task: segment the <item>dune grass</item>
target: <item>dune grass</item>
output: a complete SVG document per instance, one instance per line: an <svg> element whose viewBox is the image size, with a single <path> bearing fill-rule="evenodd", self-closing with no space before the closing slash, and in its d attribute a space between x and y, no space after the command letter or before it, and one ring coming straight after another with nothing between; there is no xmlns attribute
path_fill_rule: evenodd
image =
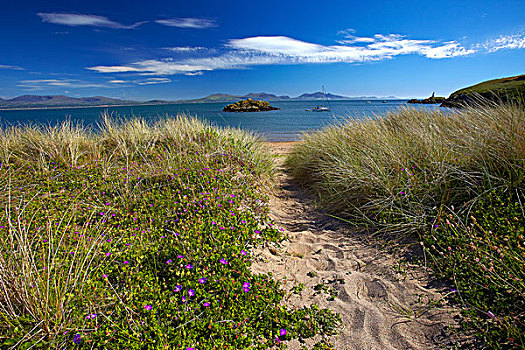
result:
<svg viewBox="0 0 525 350"><path fill-rule="evenodd" d="M465 327L471 327L488 346L496 348L525 347L525 248L523 242L525 188L525 111L517 106L493 105L485 107L475 107L454 111L407 109L359 120L349 120L305 136L303 142L295 147L287 161L294 178L315 194L321 204L336 216L377 234L388 233L390 237L408 235L418 238L438 274L449 279L454 288L456 299L466 307Z"/></svg>
<svg viewBox="0 0 525 350"><path fill-rule="evenodd" d="M6 128L0 134L0 284L0 347L17 349L44 348L176 349L247 348L261 349L284 345L283 340L333 334L341 321L338 316L314 305L290 311L281 302L287 292L269 275L255 275L250 272L253 247L264 242L280 242L283 233L267 217L267 189L271 184L272 164L262 142L253 135L234 129L218 129L190 117L165 118L151 123L139 118L125 121L103 116L97 134L85 127L69 122L47 127L37 125Z"/></svg>

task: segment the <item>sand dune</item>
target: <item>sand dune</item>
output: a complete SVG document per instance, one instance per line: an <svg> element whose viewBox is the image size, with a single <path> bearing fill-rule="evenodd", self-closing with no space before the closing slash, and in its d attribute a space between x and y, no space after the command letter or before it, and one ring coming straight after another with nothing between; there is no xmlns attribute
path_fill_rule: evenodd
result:
<svg viewBox="0 0 525 350"><path fill-rule="evenodd" d="M453 309L447 305L445 295L447 290L429 286L430 279L424 268L400 263L400 259L380 246L378 241L371 240L350 230L347 226L315 209L306 195L294 185L282 167L282 157L276 157L279 168L278 189L270 203L271 215L290 237L282 246L260 248L257 252L259 258L252 270L261 273L271 271L276 279L283 283L286 290L303 283L305 287L300 294L290 293L286 305L299 308L314 303L323 308L329 308L341 314L344 326L338 335L328 338L337 349L429 349L440 348L451 341L448 326L455 326ZM288 343L289 349L300 349L305 345L310 347L321 339L315 337L302 344L296 340ZM289 143L273 144L274 153L283 155L290 147ZM314 289L319 285L326 286L324 291Z"/></svg>

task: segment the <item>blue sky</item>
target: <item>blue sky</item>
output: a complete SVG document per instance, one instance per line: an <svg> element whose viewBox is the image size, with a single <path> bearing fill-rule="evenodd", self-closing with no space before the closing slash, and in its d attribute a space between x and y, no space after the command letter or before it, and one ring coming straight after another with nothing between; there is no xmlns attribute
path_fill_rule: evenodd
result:
<svg viewBox="0 0 525 350"><path fill-rule="evenodd" d="M457 89L489 79L525 73L525 1L320 1L184 1L33 1L3 1L0 5L0 97L6 98L26 94L64 94L77 97L98 95L139 100L195 98L218 92L236 94L263 92L295 96L305 92L319 91L322 84L331 93L349 96L376 96L425 97L433 93L446 96Z"/></svg>

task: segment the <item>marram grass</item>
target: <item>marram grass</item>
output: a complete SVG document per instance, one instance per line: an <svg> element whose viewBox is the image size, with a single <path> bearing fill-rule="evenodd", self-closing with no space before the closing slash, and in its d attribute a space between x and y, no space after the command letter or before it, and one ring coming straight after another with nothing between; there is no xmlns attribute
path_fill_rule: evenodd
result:
<svg viewBox="0 0 525 350"><path fill-rule="evenodd" d="M315 194L321 204L336 216L376 233L390 233L389 237L408 234L418 238L437 274L449 280L456 301L465 307L464 329L471 329L487 348L525 348L525 249L524 240L525 212L524 208L525 150L525 112L521 107L505 105L492 105L487 107L472 107L454 111L405 109L361 120L349 120L304 136L303 141L294 148L287 161L294 178Z"/></svg>
<svg viewBox="0 0 525 350"><path fill-rule="evenodd" d="M269 275L255 275L250 272L253 247L261 242L282 240L282 233L268 217L266 190L272 174L271 161L259 138L239 130L215 128L189 117L166 118L149 123L142 119L117 120L104 116L96 133L70 122L51 127L33 126L2 129L0 142L0 348L23 349L35 348L178 349L246 348L263 349L283 344L282 340L334 334L340 322L340 316L314 305L291 311L281 303L287 292Z"/></svg>
<svg viewBox="0 0 525 350"><path fill-rule="evenodd" d="M295 179L316 193L326 207L358 223L368 223L377 229L401 232L414 232L429 225L429 219L446 206L468 203L484 191L487 185L497 186L509 183L517 185L523 180L523 168L525 157L525 111L508 105L489 108L472 108L454 112L445 112L440 110L428 111L408 108L389 113L385 116L346 121L305 136L303 142L295 147L287 162Z"/></svg>

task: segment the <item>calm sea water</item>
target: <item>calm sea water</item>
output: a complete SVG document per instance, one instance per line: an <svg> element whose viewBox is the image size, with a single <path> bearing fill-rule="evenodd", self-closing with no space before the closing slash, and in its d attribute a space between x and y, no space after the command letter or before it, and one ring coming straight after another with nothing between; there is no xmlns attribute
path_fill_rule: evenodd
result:
<svg viewBox="0 0 525 350"><path fill-rule="evenodd" d="M233 113L221 112L226 103L172 104L168 105L95 108L48 109L32 110L20 110L0 111L0 122L3 126L31 123L37 123L53 125L68 118L74 121L79 121L88 126L95 126L100 120L101 113L107 112L127 118L134 116L140 116L146 119L154 119L160 116L173 115L185 113L207 121L214 125L235 127L255 132L261 135L268 141L292 141L300 139L302 133L320 129L325 126L349 118L360 118L367 115L380 114L406 106L405 101L388 101L384 103L372 100L370 104L365 101L353 100L351 101L330 101L331 112L311 112L305 111L320 102L314 101L277 101L270 103L281 110L255 113ZM440 108L436 105L420 105L416 108L433 109Z"/></svg>

